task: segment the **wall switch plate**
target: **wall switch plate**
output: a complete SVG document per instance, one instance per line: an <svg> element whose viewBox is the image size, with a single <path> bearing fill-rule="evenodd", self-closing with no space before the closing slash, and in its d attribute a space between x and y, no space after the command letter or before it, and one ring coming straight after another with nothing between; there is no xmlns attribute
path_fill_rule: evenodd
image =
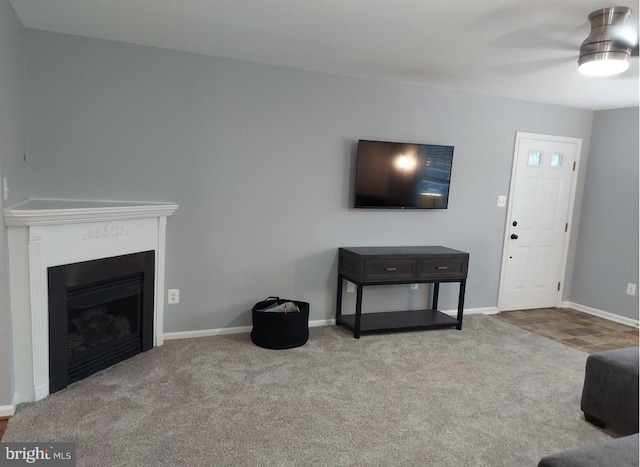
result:
<svg viewBox="0 0 640 467"><path fill-rule="evenodd" d="M346 291L347 293L351 293L355 292L355 284L351 282L347 281L347 287Z"/></svg>
<svg viewBox="0 0 640 467"><path fill-rule="evenodd" d="M7 177L3 177L3 199L6 201L8 198L8 194L9 190L7 181Z"/></svg>
<svg viewBox="0 0 640 467"><path fill-rule="evenodd" d="M506 205L506 198L508 198L504 195L499 195L498 198L497 206L500 207L505 207Z"/></svg>
<svg viewBox="0 0 640 467"><path fill-rule="evenodd" d="M635 296L636 292L636 284L630 283L628 283L627 286L627 290L626 292L628 295Z"/></svg>
<svg viewBox="0 0 640 467"><path fill-rule="evenodd" d="M171 304L175 304L179 303L179 289L168 289L168 303Z"/></svg>
<svg viewBox="0 0 640 467"><path fill-rule="evenodd" d="M417 290L418 288L418 284L416 283L412 283L411 286L411 290Z"/></svg>

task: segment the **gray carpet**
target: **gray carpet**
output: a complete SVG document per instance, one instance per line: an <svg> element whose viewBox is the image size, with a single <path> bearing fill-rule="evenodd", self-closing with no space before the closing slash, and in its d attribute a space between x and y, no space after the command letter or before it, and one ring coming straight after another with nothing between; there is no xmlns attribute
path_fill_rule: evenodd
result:
<svg viewBox="0 0 640 467"><path fill-rule="evenodd" d="M76 441L79 466L175 466L186 465L247 466L339 466L343 465L408 466L534 466L545 455L609 437L583 420L579 405L587 354L533 334L487 316L467 316L463 329L363 336L359 341L337 326L312 328L309 342L304 347L276 352L254 346L246 334L172 341L75 384L37 403L22 405L10 421L3 441Z"/></svg>

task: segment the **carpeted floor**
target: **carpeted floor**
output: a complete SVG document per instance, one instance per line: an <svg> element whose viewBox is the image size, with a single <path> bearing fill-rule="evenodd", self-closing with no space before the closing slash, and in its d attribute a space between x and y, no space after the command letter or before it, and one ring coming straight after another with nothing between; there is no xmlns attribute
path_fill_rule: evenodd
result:
<svg viewBox="0 0 640 467"><path fill-rule="evenodd" d="M247 334L172 341L77 383L37 403L20 406L17 414L11 419L3 441L76 441L79 466L185 466L190 465L243 466L330 466L353 465L399 466L535 466L542 456L609 437L583 420L579 405L587 354L489 317L474 315L467 317L462 331L450 330L371 335L357 340L336 326L312 328L309 343L297 349L270 351L252 345Z"/></svg>

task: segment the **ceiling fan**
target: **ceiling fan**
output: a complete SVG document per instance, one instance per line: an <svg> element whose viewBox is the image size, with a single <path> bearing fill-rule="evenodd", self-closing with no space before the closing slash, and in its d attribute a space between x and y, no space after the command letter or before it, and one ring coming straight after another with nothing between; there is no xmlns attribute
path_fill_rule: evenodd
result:
<svg viewBox="0 0 640 467"><path fill-rule="evenodd" d="M591 27L590 35L581 44L578 63L580 72L588 76L610 76L621 73L627 70L629 66L629 60L631 56L638 56L638 37L637 33L624 24L631 15L631 8L616 6L593 11L588 17Z"/></svg>
<svg viewBox="0 0 640 467"><path fill-rule="evenodd" d="M580 26L567 31L562 38L557 35L558 29L542 32L539 28L515 30L494 40L487 45L498 47L533 49L553 51L554 55L541 59L523 62L502 64L488 67L496 73L509 76L519 76L561 65L566 65L577 60L580 73L589 76L612 76L628 69L631 59L638 56L638 15L630 7L614 6L593 11L588 16L588 23L591 27L589 34L580 44L579 40L574 34L588 25L584 21Z"/></svg>

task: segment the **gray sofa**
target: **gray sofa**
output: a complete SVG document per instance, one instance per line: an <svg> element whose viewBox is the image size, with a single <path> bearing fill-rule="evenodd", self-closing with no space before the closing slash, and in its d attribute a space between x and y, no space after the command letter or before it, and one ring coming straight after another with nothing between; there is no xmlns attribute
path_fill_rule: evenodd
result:
<svg viewBox="0 0 640 467"><path fill-rule="evenodd" d="M609 428L619 435L638 433L639 429L638 411L639 407L639 389L638 385L639 351L638 347L627 348L602 352L590 355L587 359L581 406L586 420L602 428Z"/></svg>
<svg viewBox="0 0 640 467"><path fill-rule="evenodd" d="M639 438L638 433L639 397L638 382L639 350L637 346L591 354L587 359L581 403L581 409L584 413L585 420L601 428L606 428L620 437L561 452L542 458L537 467L637 467L639 463Z"/></svg>
<svg viewBox="0 0 640 467"><path fill-rule="evenodd" d="M635 434L620 438L616 438L561 452L542 458L538 464L538 467L638 467L639 434Z"/></svg>

